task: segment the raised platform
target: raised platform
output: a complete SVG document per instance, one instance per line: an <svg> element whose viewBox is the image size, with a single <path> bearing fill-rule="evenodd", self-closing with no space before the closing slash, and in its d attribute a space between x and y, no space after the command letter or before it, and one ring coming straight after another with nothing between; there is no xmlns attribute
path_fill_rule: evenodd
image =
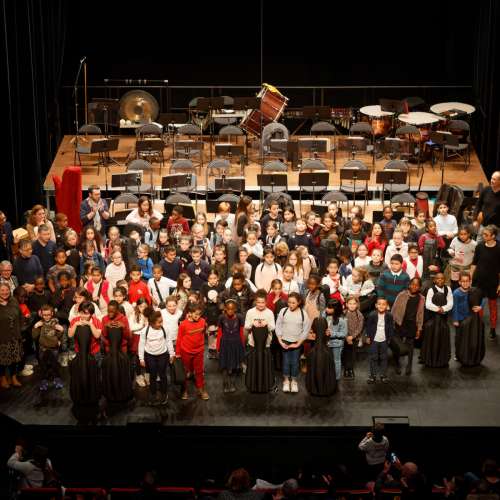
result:
<svg viewBox="0 0 500 500"><path fill-rule="evenodd" d="M471 151L471 164L465 173L462 161L447 160L444 179L446 183L455 184L467 191L474 191L480 183L488 182L475 151ZM44 188L47 192L53 189L52 175L61 175L66 167L74 164L74 145L72 141L73 137L68 135L63 138L51 167L44 182ZM110 173L122 173L126 171L125 164L135 157L135 137L129 136L120 136L119 149L110 155L123 166L110 165ZM102 187L105 185L105 174L103 168L97 175L97 167L93 165L97 162L97 155L82 155L83 167L83 187L96 184ZM437 192L441 184L441 172L437 166L433 169L428 161L424 165L424 175L422 185L422 191ZM337 152L337 172L333 172L333 163L331 159L326 160L326 164L330 167L330 189L338 189L340 184L339 171L341 167L349 158L347 152ZM161 186L161 177L169 173L171 162L172 148L169 146L164 149L165 165L162 169L158 163L154 163L153 182L155 186ZM258 163L251 161L244 171L247 190L252 191L258 190L257 175L262 170ZM298 172L288 168L288 181L289 191L298 191ZM410 179L412 191L416 190L419 180L416 176L416 168L412 168L411 179ZM375 170L382 170L389 158L382 158L375 161ZM368 189L374 191L380 188L375 181L375 175L372 174ZM364 162L371 168L371 157L364 155L360 155L356 157ZM204 165L208 164L210 155L207 143L204 152ZM199 188L205 188L205 171L199 177ZM240 167L235 164L233 175L239 175ZM149 183L149 173L143 181ZM255 150L253 157L259 156ZM111 184L109 174L107 183Z"/></svg>
<svg viewBox="0 0 500 500"><path fill-rule="evenodd" d="M192 396L188 401L180 401L178 388L170 386L169 392L170 402L164 409L149 408L145 404L148 393L146 388L136 388L136 406L107 419L106 424L122 426L132 423L152 423L170 426L246 427L253 428L277 427L318 428L366 427L371 425L372 416L393 416L408 417L411 427L500 427L500 346L497 341L487 341L487 353L482 365L474 368L464 368L451 359L449 369L428 369L417 363L418 351L414 355L414 371L410 377L396 375L390 362L389 369L390 384L366 384L368 373L368 362L365 352L358 356L355 380L341 380L338 392L330 398L311 397L304 387L304 374L299 377L300 392L296 394L281 393L281 376L277 373L278 390L267 394L251 394L246 391L242 377L238 382L238 393L223 394L221 377L216 360L205 360L206 379L210 400L205 403L194 396L194 388L190 388ZM75 425L76 421L71 414L67 368L63 368L65 387L62 391L51 390L46 406L34 407L38 399L38 375L22 379L23 387L0 392L0 412L25 425Z"/></svg>

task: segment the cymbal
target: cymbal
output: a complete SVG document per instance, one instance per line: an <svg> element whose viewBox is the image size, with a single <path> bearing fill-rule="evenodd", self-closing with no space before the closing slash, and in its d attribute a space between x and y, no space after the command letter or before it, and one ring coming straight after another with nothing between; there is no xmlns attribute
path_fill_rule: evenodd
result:
<svg viewBox="0 0 500 500"><path fill-rule="evenodd" d="M150 93L140 90L132 90L123 95L120 101L120 118L134 122L147 123L155 121L159 114L159 106L157 100Z"/></svg>

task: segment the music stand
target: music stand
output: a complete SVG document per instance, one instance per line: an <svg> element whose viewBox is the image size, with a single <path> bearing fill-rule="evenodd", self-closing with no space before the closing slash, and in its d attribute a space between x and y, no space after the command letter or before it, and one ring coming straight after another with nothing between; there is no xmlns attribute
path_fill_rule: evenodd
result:
<svg viewBox="0 0 500 500"><path fill-rule="evenodd" d="M230 157L237 156L241 157L244 156L244 144L219 143L215 145L215 156L226 156Z"/></svg>
<svg viewBox="0 0 500 500"><path fill-rule="evenodd" d="M392 198L392 190L394 184L406 184L407 182L408 172L404 170L388 169L376 172L376 184L382 184L382 205L384 205L384 193L385 185L388 184L390 185L390 196L389 200L393 199Z"/></svg>
<svg viewBox="0 0 500 500"><path fill-rule="evenodd" d="M212 153L213 135L214 137L213 128L213 111L216 109L224 109L224 97L218 97L208 98L200 97L197 101L196 109L203 111L207 111L209 116L210 147L210 161L212 161Z"/></svg>
<svg viewBox="0 0 500 500"><path fill-rule="evenodd" d="M179 192L186 192L187 187L189 191L192 186L192 175L188 174L181 174L172 174L162 177L162 181L161 186L162 190L168 190L172 192L178 191Z"/></svg>
<svg viewBox="0 0 500 500"><path fill-rule="evenodd" d="M195 220L196 216L195 210L193 207L192 203L188 204L184 203L166 203L166 201L164 205L165 211L164 216L164 220L169 218L172 212L172 210L175 206L179 206L183 207L183 215L186 219L191 220Z"/></svg>
<svg viewBox="0 0 500 500"><path fill-rule="evenodd" d="M217 213L218 211L219 204L223 202L222 200L206 200L206 209L207 213ZM231 213L235 213L237 208L237 202L229 201L224 201L228 203L229 203L230 207Z"/></svg>
<svg viewBox="0 0 500 500"><path fill-rule="evenodd" d="M119 122L119 113L120 103L118 99L100 98L93 98L88 107L88 112L91 123L100 124L104 124L104 134L107 138L109 134L109 126L117 126Z"/></svg>
<svg viewBox="0 0 500 500"><path fill-rule="evenodd" d="M312 191L313 205L315 201L316 187L319 186L324 186L327 190L329 182L329 171L319 171L317 172L299 172L299 206L301 211L302 192L305 186L306 188L312 187Z"/></svg>
<svg viewBox="0 0 500 500"><path fill-rule="evenodd" d="M245 189L245 177L227 177L223 175L221 178L214 178L214 191L217 192L231 193L236 192L243 193Z"/></svg>
<svg viewBox="0 0 500 500"><path fill-rule="evenodd" d="M275 187L277 192L284 192L288 191L288 175L284 173L277 174L276 172L272 174L257 174L257 183L260 187L261 191L267 193L271 193L275 192ZM270 191L265 189L270 187Z"/></svg>
<svg viewBox="0 0 500 500"><path fill-rule="evenodd" d="M105 138L101 139L96 139L92 141L90 149L90 154L97 153L99 158L97 166L98 166L98 176L99 174L101 165L104 169L105 173L105 180L106 190L108 189L107 172L109 169L109 164L113 163L119 166L121 165L118 162L109 156L109 152L118 150L119 138Z"/></svg>
<svg viewBox="0 0 500 500"><path fill-rule="evenodd" d="M458 147L459 143L459 138L451 133L445 132L430 132L430 138L433 143L437 144L442 147L441 170L441 185L445 184L444 183L445 151L446 146Z"/></svg>
<svg viewBox="0 0 500 500"><path fill-rule="evenodd" d="M352 156L352 159L355 159L356 152L367 152L368 143L368 139L364 137L358 136L351 136L347 137L339 137L339 149L341 150L350 152Z"/></svg>
<svg viewBox="0 0 500 500"><path fill-rule="evenodd" d="M135 185L137 186L137 193L139 193L139 188L142 183L142 171L130 171L126 173L114 174L111 175L111 188L120 188L124 187L126 192L128 192L128 187Z"/></svg>
<svg viewBox="0 0 500 500"><path fill-rule="evenodd" d="M243 110L256 109L260 109L261 98L255 97L234 97L232 108L235 110Z"/></svg>
<svg viewBox="0 0 500 500"><path fill-rule="evenodd" d="M319 120L331 120L331 110L329 106L303 106L302 111L303 117L311 119L318 121Z"/></svg>
<svg viewBox="0 0 500 500"><path fill-rule="evenodd" d="M365 206L367 202L367 198L368 182L370 180L371 174L369 169L349 168L340 168L340 180L349 180L353 181L353 204L357 203L356 202L356 183L358 180L366 182L365 193Z"/></svg>

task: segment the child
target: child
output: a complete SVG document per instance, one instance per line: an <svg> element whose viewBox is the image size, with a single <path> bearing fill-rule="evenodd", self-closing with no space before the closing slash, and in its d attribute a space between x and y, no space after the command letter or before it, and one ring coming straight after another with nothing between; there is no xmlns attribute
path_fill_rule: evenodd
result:
<svg viewBox="0 0 500 500"><path fill-rule="evenodd" d="M335 365L335 376L337 381L339 381L341 377L341 363L343 347L347 333L347 324L345 319L342 314L343 310L342 303L335 299L330 299L326 305L323 317L327 320L327 329L325 333L328 338L327 345L332 351Z"/></svg>
<svg viewBox="0 0 500 500"><path fill-rule="evenodd" d="M388 345L394 333L394 324L392 315L389 311L389 304L386 298L378 297L374 310L367 316L366 327L367 343L370 344L370 375L367 382L370 384L376 383L376 377L380 375L380 380L384 383L388 383L389 380L386 375L388 358Z"/></svg>
<svg viewBox="0 0 500 500"><path fill-rule="evenodd" d="M167 230L172 242L178 242L183 234L189 234L189 225L187 220L183 216L183 210L182 206L174 206L172 210L171 215L168 219L167 224Z"/></svg>
<svg viewBox="0 0 500 500"><path fill-rule="evenodd" d="M165 299L170 295L170 290L175 288L178 283L163 276L162 266L158 264L155 264L152 269L153 276L149 279L148 284L149 291L152 298L152 303L155 308L162 309L166 307Z"/></svg>
<svg viewBox="0 0 500 500"><path fill-rule="evenodd" d="M63 383L60 377L58 361L59 349L61 345L64 329L58 322L54 315L54 308L50 305L46 304L39 309L40 320L33 325L32 335L34 342L38 341L38 356L42 379L40 383L39 390L44 394L48 389L50 381L53 380L55 389L63 389Z"/></svg>
<svg viewBox="0 0 500 500"><path fill-rule="evenodd" d="M102 256L96 249L96 245L91 241L87 241L83 247L80 260L80 274L83 275L84 271L85 263L89 261L92 262L93 266L100 268L104 274L105 267L105 263Z"/></svg>
<svg viewBox="0 0 500 500"><path fill-rule="evenodd" d="M69 325L69 314L73 304L73 300L76 288L73 286L73 282L69 273L65 271L61 271L57 276L58 284L57 289L51 300L56 312L56 316L62 325L67 326Z"/></svg>
<svg viewBox="0 0 500 500"><path fill-rule="evenodd" d="M395 343L391 347L395 361L397 374L401 375L401 367L399 362L400 354L400 345L405 344L408 351L408 358L405 373L408 377L412 371L412 366L414 345L414 341L420 338L422 330L424 318L424 308L425 300L423 296L420 292L422 284L420 277L413 277L410 282L407 290L404 290L399 293L391 309L395 325L395 338L400 341Z"/></svg>
<svg viewBox="0 0 500 500"><path fill-rule="evenodd" d="M330 292L330 298L335 298L340 299L341 297L339 290L340 285L341 277L339 273L339 264L337 260L333 259L328 263L327 270L327 275L322 278L321 284L329 286Z"/></svg>
<svg viewBox="0 0 500 500"><path fill-rule="evenodd" d="M387 237L381 224L379 223L374 223L372 227L370 236L367 237L364 242L368 249L369 255L371 255L374 249L379 248L384 254L387 243ZM392 237L392 230L390 230Z"/></svg>
<svg viewBox="0 0 500 500"><path fill-rule="evenodd" d="M243 274L245 275L246 279L250 280L251 279L252 271L252 267L249 262L247 262L249 254L247 249L243 247L242 246L239 250L238 255L239 264L243 266Z"/></svg>
<svg viewBox="0 0 500 500"><path fill-rule="evenodd" d="M283 221L280 227L280 230L282 237L289 241L295 234L296 224L296 216L294 210L291 208L285 208L283 212Z"/></svg>
<svg viewBox="0 0 500 500"><path fill-rule="evenodd" d="M368 254L368 250L367 246L363 243L357 247L357 249L356 256L354 260L354 267L362 267L367 268L371 262L371 258Z"/></svg>
<svg viewBox="0 0 500 500"><path fill-rule="evenodd" d="M275 319L282 308L286 307L287 303L288 295L283 292L282 281L278 279L274 279L271 284L271 291L267 295L266 303L266 307L272 311L274 315Z"/></svg>
<svg viewBox="0 0 500 500"><path fill-rule="evenodd" d="M135 374L135 382L140 387L145 387L149 381L149 374L143 373L144 369L140 365L138 355L138 349L141 331L147 326L148 322L147 315L152 312L148 305L147 301L144 297L140 297L137 301L133 310L133 314L129 318L129 325L131 333L131 338L129 348L129 354L133 377Z"/></svg>
<svg viewBox="0 0 500 500"><path fill-rule="evenodd" d="M351 221L350 229L347 229L344 234L344 237L347 241L347 245L351 250L352 254L356 252L358 247L366 240L366 234L363 230L362 224L362 220L358 217L354 217Z"/></svg>
<svg viewBox="0 0 500 500"><path fill-rule="evenodd" d="M279 228L278 223L274 222L269 222L267 225L266 231L266 235L265 240L263 237L263 241L265 245L268 245L274 247L281 239L281 237L279 233Z"/></svg>
<svg viewBox="0 0 500 500"><path fill-rule="evenodd" d="M177 299L177 306L180 311L183 312L187 304L189 291L190 291L192 282L190 276L186 273L181 273L178 278L176 287L172 293Z"/></svg>
<svg viewBox="0 0 500 500"><path fill-rule="evenodd" d="M393 211L390 206L386 206L383 210L383 219L379 222L383 230L387 241L390 241L393 237L394 230L396 229L397 224L393 217Z"/></svg>
<svg viewBox="0 0 500 500"><path fill-rule="evenodd" d="M101 255L104 255L104 247L100 233L95 231L93 227L87 226L81 231L80 243L82 250L87 247L87 243L91 243L94 247L95 251Z"/></svg>
<svg viewBox="0 0 500 500"><path fill-rule="evenodd" d="M51 295L49 291L45 288L45 280L43 276L35 277L33 291L28 295L28 299L27 303L28 307L31 311L39 311L43 305L49 304L51 299Z"/></svg>
<svg viewBox="0 0 500 500"><path fill-rule="evenodd" d="M367 268L368 276L372 281L377 288L378 282L380 276L384 271L388 269L388 267L385 263L383 259L383 252L379 249L374 249L371 256L371 261Z"/></svg>
<svg viewBox="0 0 500 500"><path fill-rule="evenodd" d="M91 295L93 301L104 315L107 310L107 306L112 296L112 290L109 284L109 282L104 279L102 270L98 267L94 266L91 271L91 279L87 281L85 287Z"/></svg>
<svg viewBox="0 0 500 500"><path fill-rule="evenodd" d="M168 231L163 227L159 232L155 243L154 250L154 255L156 259L156 263L162 262L162 260L165 254L166 250L170 247ZM175 254L173 258L175 260ZM175 251L175 247L173 247Z"/></svg>
<svg viewBox="0 0 500 500"><path fill-rule="evenodd" d="M499 286L500 262L500 244L496 241L498 229L493 225L489 225L483 228L482 235L482 242L478 244L475 250L474 256L471 268L471 274L473 278L472 285L481 289L488 300L488 304L490 325L490 340L496 339L497 305L497 298L500 290Z"/></svg>
<svg viewBox="0 0 500 500"><path fill-rule="evenodd" d="M141 267L137 265L133 265L130 270L130 279L128 293L129 301L132 305L135 304L140 297L144 297L150 306L152 303L152 298L147 285L142 279L142 274Z"/></svg>
<svg viewBox="0 0 500 500"><path fill-rule="evenodd" d="M212 267L217 270L220 282L225 282L228 276L228 269L226 257L226 251L224 245L218 245L214 247L213 254ZM251 267L248 263L248 267L250 268L250 275L251 273Z"/></svg>
<svg viewBox="0 0 500 500"><path fill-rule="evenodd" d="M299 287L297 283L294 279L294 269L292 265L288 264L283 267L282 273L282 277L281 281L282 281L283 292L288 295L293 292L300 293Z"/></svg>
<svg viewBox="0 0 500 500"><path fill-rule="evenodd" d="M311 328L311 322L307 314L302 308L302 299L298 293L292 293L288 298L288 306L280 311L276 323L276 336L282 348L283 358L283 384L282 388L283 392L297 393L299 390L297 379L299 372L300 347L306 339Z"/></svg>
<svg viewBox="0 0 500 500"><path fill-rule="evenodd" d="M92 270L95 265L93 261L85 261L83 268L83 272L80 275L80 281L79 286L84 287L85 287L87 283L91 280L91 274Z"/></svg>
<svg viewBox="0 0 500 500"><path fill-rule="evenodd" d="M282 269L280 265L274 262L274 252L272 248L266 247L264 251L264 258L262 263L256 268L254 281L257 289L262 289L266 291L266 294L270 289L272 280L277 278L281 279L282 275Z"/></svg>
<svg viewBox="0 0 500 500"><path fill-rule="evenodd" d="M344 278L348 277L352 272L352 253L349 247L345 246L341 246L338 251L338 258L340 262L339 271L340 277Z"/></svg>
<svg viewBox="0 0 500 500"><path fill-rule="evenodd" d="M410 279L417 278L422 278L423 274L423 256L419 255L418 248L415 244L411 244L408 249L408 256L403 260L403 264L402 269L409 275Z"/></svg>
<svg viewBox="0 0 500 500"><path fill-rule="evenodd" d="M317 275L314 274L309 276L307 283L307 290L304 301L304 309L311 321L320 316L326 306L325 297L321 289L321 278Z"/></svg>
<svg viewBox="0 0 500 500"><path fill-rule="evenodd" d="M438 214L434 218L436 225L438 234L444 238L448 246L453 238L458 234L458 229L457 220L455 216L448 213L449 208L446 202L438 202Z"/></svg>
<svg viewBox="0 0 500 500"><path fill-rule="evenodd" d="M233 230L235 223L235 214L231 213L231 207L230 203L226 202L221 202L218 206L218 211L216 216L214 222L216 226L219 221L225 222L231 231Z"/></svg>
<svg viewBox="0 0 500 500"><path fill-rule="evenodd" d="M111 226L108 230L108 238L105 245L105 249L104 256L107 262L109 262L113 253L119 249L120 253L125 250L124 246L124 241L121 239L120 232L117 226Z"/></svg>
<svg viewBox="0 0 500 500"><path fill-rule="evenodd" d="M340 291L344 299L349 296L353 296L358 298L360 302L360 309L363 314L370 309L375 302L375 287L372 281L369 279L367 271L363 268L354 268L351 275L344 279L343 279L340 287Z"/></svg>
<svg viewBox="0 0 500 500"><path fill-rule="evenodd" d="M68 218L66 214L60 213L55 214L55 223L54 230L56 241L56 248L63 248L67 232L70 230L68 226Z"/></svg>
<svg viewBox="0 0 500 500"><path fill-rule="evenodd" d="M412 225L416 228L417 235L422 234L425 232L427 215L425 211L423 210L418 210L416 213L415 218L411 221Z"/></svg>
<svg viewBox="0 0 500 500"><path fill-rule="evenodd" d="M134 313L134 308L128 301L128 294L126 289L121 286L117 286L113 291L113 300L115 300L123 311L130 323L132 317Z"/></svg>
<svg viewBox="0 0 500 500"><path fill-rule="evenodd" d="M188 235L184 235L180 237L178 245L177 254L181 262L182 270L184 272L186 272L187 266L192 262L191 251L191 237Z"/></svg>
<svg viewBox="0 0 500 500"><path fill-rule="evenodd" d="M127 277L127 272L125 264L123 261L121 252L117 251L113 251L110 257L111 261L106 268L105 275L105 279L109 282L111 289L116 288L116 282Z"/></svg>
<svg viewBox="0 0 500 500"><path fill-rule="evenodd" d="M204 369L204 345L206 326L205 320L201 317L203 308L199 305L193 304L188 307L186 319L180 323L179 328L176 346L176 356L182 359L185 368L186 374L194 374L195 385L197 389L198 395L204 401L208 400L209 396L205 388ZM188 389L188 383L186 379L181 399L186 400L189 398Z"/></svg>
<svg viewBox="0 0 500 500"><path fill-rule="evenodd" d="M387 300L389 307L391 307L399 293L408 287L410 279L407 273L402 270L402 266L403 258L398 253L392 256L390 263L390 269L383 272L379 278L377 288L377 297L384 298Z"/></svg>
<svg viewBox="0 0 500 500"><path fill-rule="evenodd" d="M169 336L175 349L178 333L179 322L183 313L178 309L177 298L172 295L165 298L166 307L161 310L163 320L163 324L168 336Z"/></svg>
<svg viewBox="0 0 500 500"><path fill-rule="evenodd" d="M267 295L262 289L256 292L255 301L255 307L251 308L246 315L244 323L246 333L248 337L248 344L250 348L245 379L246 386L249 392L256 393L262 393L269 392L274 385L274 379L272 367L272 360L270 347L272 339L272 333L275 328L275 322L274 315L270 309L266 307Z"/></svg>
<svg viewBox="0 0 500 500"><path fill-rule="evenodd" d="M162 315L160 311L153 311L149 318L149 324L141 331L138 352L141 367L146 368L150 375L150 405L166 405L168 400L167 387L168 389L167 372L168 363L173 363L175 358L175 353L171 339L167 334L163 326ZM160 393L157 397L157 380L158 376L160 380Z"/></svg>
<svg viewBox="0 0 500 500"><path fill-rule="evenodd" d="M182 271L182 264L180 260L176 255L176 250L174 246L168 245L165 250L164 256L160 263L163 271L163 276L166 278L176 282L178 279L179 275Z"/></svg>
<svg viewBox="0 0 500 500"><path fill-rule="evenodd" d="M79 307L79 314L72 320L68 332L68 338L74 338L76 355L70 365L70 394L73 404L73 413L78 421L95 423L99 410L100 388L98 362L100 355L101 324L94 315L95 305L90 302L83 302Z"/></svg>
<svg viewBox="0 0 500 500"><path fill-rule="evenodd" d="M152 216L149 220L149 226L146 230L144 234L144 241L149 247L151 251L157 250L157 243L159 236L161 232L160 227L161 221L158 217ZM167 236L168 236L168 232L165 232Z"/></svg>
<svg viewBox="0 0 500 500"><path fill-rule="evenodd" d="M276 231L276 233L279 232L279 227L282 221L282 218L279 212L279 202L275 200L270 202L269 208L269 212L261 218L260 223L262 230L261 237L265 244L267 244L268 228L269 224L275 224L272 226ZM270 244L277 243L275 242Z"/></svg>
<svg viewBox="0 0 500 500"><path fill-rule="evenodd" d="M215 359L217 350L217 333L220 313L218 304L219 296L224 290L224 286L220 280L218 271L215 269L210 269L208 276L208 282L203 284L200 290L201 295L204 301L205 307L205 317L207 324L208 345L209 353L209 359Z"/></svg>
<svg viewBox="0 0 500 500"><path fill-rule="evenodd" d="M423 253L426 240L436 240L438 250L444 249L446 245L443 238L437 232L437 228L436 224L434 220L431 219L426 222L426 231L419 237L418 244L419 249L420 253Z"/></svg>
<svg viewBox="0 0 500 500"><path fill-rule="evenodd" d="M215 224L215 232L211 233L210 242L211 247L213 248L217 245L222 243L223 238L222 238L224 230L228 227L227 221L223 220L218 220Z"/></svg>
<svg viewBox="0 0 500 500"><path fill-rule="evenodd" d="M262 244L258 241L257 237L257 233L254 231L249 231L246 237L246 242L241 246L246 249L250 258L250 256L254 256L254 259L251 259L252 262L258 263L263 256L263 249ZM255 258L259 259L256 262ZM252 267L255 267L252 263Z"/></svg>
<svg viewBox="0 0 500 500"><path fill-rule="evenodd" d="M131 334L127 318L124 314L120 312L119 304L115 301L111 300L108 305L107 315L103 318L102 323L101 338L105 353L102 363L102 374L103 394L107 401L108 405L112 405L115 411L119 405L123 405L133 398L132 386L130 380L131 368L128 353Z"/></svg>
<svg viewBox="0 0 500 500"><path fill-rule="evenodd" d="M224 314L218 319L216 347L219 354L219 366L223 374L223 393L231 393L236 391L234 380L236 373L244 359L245 352L244 351L243 319L236 313L237 309L237 303L230 299L225 303Z"/></svg>
<svg viewBox="0 0 500 500"><path fill-rule="evenodd" d="M231 269L233 265L237 260L239 247L233 240L233 235L232 231L228 228L223 231L222 238L222 243L225 247L227 264L228 264L228 269Z"/></svg>
<svg viewBox="0 0 500 500"><path fill-rule="evenodd" d="M279 241L274 247L275 257L275 261L283 267L286 264L289 253L290 253L288 245L284 240Z"/></svg>
<svg viewBox="0 0 500 500"><path fill-rule="evenodd" d="M318 247L319 245L319 238L318 234L321 227L318 221L318 217L316 213L312 211L306 213L305 218L307 229L307 233L311 235L313 246Z"/></svg>
<svg viewBox="0 0 500 500"><path fill-rule="evenodd" d="M210 268L209 264L204 260L202 260L202 255L203 253L201 247L195 246L191 250L192 261L187 267L187 273L191 278L191 288L194 290L199 291L202 285L207 282L208 277L208 273Z"/></svg>
<svg viewBox="0 0 500 500"><path fill-rule="evenodd" d="M56 250L55 257L55 265L50 268L47 274L47 280L49 289L53 294L56 290L57 284L57 277L60 272L64 271L69 274L72 287L76 287L76 273L73 267L66 263L67 259L66 251L61 248Z"/></svg>
<svg viewBox="0 0 500 500"><path fill-rule="evenodd" d="M392 255L399 254L405 259L408 255L408 244L403 240L403 236L402 231L396 230L393 233L393 237L386 249L385 256L385 261L388 266Z"/></svg>
<svg viewBox="0 0 500 500"><path fill-rule="evenodd" d="M484 357L485 353L484 324L482 318L482 293L480 289L476 288L471 288L471 279L469 273L462 272L459 279L460 287L454 290L453 295L453 303L452 316L453 324L456 328L455 341L455 353L456 359L464 366L475 366L480 365Z"/></svg>
<svg viewBox="0 0 500 500"><path fill-rule="evenodd" d="M79 307L83 302L92 302L92 296L86 288L82 287L75 288L75 291L73 297L73 304L70 310L68 317L70 324L77 315L78 317ZM99 309L95 309L94 314L99 321L101 321L103 316Z"/></svg>
<svg viewBox="0 0 500 500"><path fill-rule="evenodd" d="M152 260L149 256L149 250L150 252L149 246L145 244L140 244L137 250L137 255L136 264L140 267L142 274L142 279L147 282L148 280L152 278L152 270L153 264Z"/></svg>
<svg viewBox="0 0 500 500"><path fill-rule="evenodd" d="M445 278L443 273L437 273L434 278L434 283L427 292L425 305L430 317L425 323L421 355L425 367L436 368L448 367L450 356L450 331L447 320L448 312L452 310L453 306L453 297L451 289L445 285Z"/></svg>
<svg viewBox="0 0 500 500"><path fill-rule="evenodd" d="M399 222L397 229L401 231L403 235L403 240L410 245L411 244L416 244L418 240L418 236L417 232L413 227L410 219L406 217L402 217Z"/></svg>
<svg viewBox="0 0 500 500"><path fill-rule="evenodd" d="M314 246L311 235L307 231L307 227L306 222L302 219L297 219L295 225L295 233L288 241L288 245L290 250L294 250L299 246L304 246L308 249L309 253L315 254Z"/></svg>
<svg viewBox="0 0 500 500"><path fill-rule="evenodd" d="M345 317L347 325L347 334L345 340L343 354L344 378L355 378L354 367L357 348L362 347L363 343L362 335L364 327L364 317L359 308L360 303L358 297L347 297L346 302L346 310Z"/></svg>
<svg viewBox="0 0 500 500"><path fill-rule="evenodd" d="M458 287L458 280L461 272L469 272L473 261L475 249L477 245L476 241L472 239L470 231L466 226L462 226L458 232L458 236L454 237L450 244L448 251L449 255L453 258L449 261L451 286L453 290Z"/></svg>

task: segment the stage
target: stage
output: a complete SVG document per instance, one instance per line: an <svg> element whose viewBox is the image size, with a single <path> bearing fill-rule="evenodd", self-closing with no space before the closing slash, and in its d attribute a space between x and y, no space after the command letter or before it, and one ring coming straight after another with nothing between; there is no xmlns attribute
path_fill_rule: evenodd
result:
<svg viewBox="0 0 500 500"><path fill-rule="evenodd" d="M191 399L181 402L178 388L171 385L169 389L169 402L166 407L154 408L146 406L148 388L136 388L136 401L134 406L103 421L103 425L120 426L135 423L182 427L230 427L249 428L282 427L315 429L369 427L373 416L407 417L411 427L500 427L500 347L499 342L486 339L486 356L481 366L473 368L462 368L458 362L451 360L449 369L428 369L417 363L418 351L414 355L414 368L412 376L396 375L390 357L388 375L391 381L387 384L367 385L368 361L366 353L361 353L358 357L355 380L342 379L337 394L328 398L310 397L304 386L305 374L299 377L299 394L285 394L281 392L281 376L277 374L278 390L267 394L251 394L246 391L242 377L238 381L238 392L231 394L223 394L221 377L216 360L205 360L206 379L210 400L205 402L195 397L194 387L190 387ZM23 388L0 391L0 412L24 425L76 425L70 410L68 368L63 368L65 387L60 391L51 389L45 406L34 407L38 400L37 373L29 378L21 378Z"/></svg>
<svg viewBox="0 0 500 500"><path fill-rule="evenodd" d="M476 153L472 147L470 164L468 170L464 172L464 163L458 158L448 159L445 165L444 182L457 185L465 191L475 191L479 183L485 184L488 182ZM43 185L47 195L53 191L52 175L57 175L61 176L65 168L74 164L74 145L72 136L66 135L61 142L56 155ZM126 173L126 164L135 158L135 136L121 135L118 150L109 155L121 165L111 164L107 176L108 185L111 186L111 174ZM103 167L98 174L96 165L98 155L82 155L82 169L83 173L82 184L84 189L90 185L96 184L104 188L106 181ZM424 172L421 189L431 194L437 192L441 184L441 173L438 162L433 169L428 160L423 164ZM250 160L248 165L244 167L244 173L247 191L258 191L257 174L261 173L261 165L257 162L259 155L258 150L250 149ZM346 151L338 151L336 157L336 171L334 171L331 153L327 158L320 155L329 168L330 175L329 182L329 189L334 190L339 188L340 182L340 168L351 158ZM153 183L156 188L161 188L161 178L170 173L172 149L170 144L164 150L165 163L162 168L158 162L153 163ZM203 191L206 185L205 174L205 168L210 160L210 153L208 143L209 137L205 136L204 161L203 169L198 169L198 189ZM298 171L292 169L288 162L288 188L290 192L298 191ZM416 192L420 180L417 176L416 164L410 164L410 187L412 192ZM380 190L381 186L376 183L376 175L372 173L369 183L369 191L375 192ZM372 172L372 158L366 154L356 155L356 159L362 160ZM389 160L388 156L375 160L375 170L380 171ZM229 175L240 176L241 172L240 165L235 163ZM143 182L150 184L150 173L145 172ZM97 136L88 136L89 140ZM215 158L214 150L211 157Z"/></svg>

